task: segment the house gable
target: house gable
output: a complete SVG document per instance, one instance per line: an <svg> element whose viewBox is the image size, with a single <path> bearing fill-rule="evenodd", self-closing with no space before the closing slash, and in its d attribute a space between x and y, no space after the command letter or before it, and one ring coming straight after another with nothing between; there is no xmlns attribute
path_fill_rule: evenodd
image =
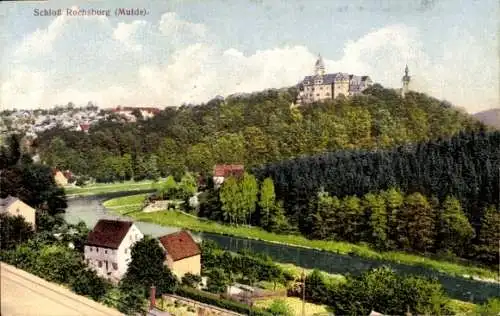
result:
<svg viewBox="0 0 500 316"><path fill-rule="evenodd" d="M160 243L166 251L167 256L169 256L173 262L178 261L187 258L199 255L201 254L201 250L192 237L187 231L181 231L176 233L170 234L159 238Z"/></svg>

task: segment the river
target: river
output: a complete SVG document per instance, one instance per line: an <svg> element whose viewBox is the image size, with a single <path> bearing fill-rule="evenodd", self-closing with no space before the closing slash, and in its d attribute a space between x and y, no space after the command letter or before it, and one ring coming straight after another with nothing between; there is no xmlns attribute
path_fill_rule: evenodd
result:
<svg viewBox="0 0 500 316"><path fill-rule="evenodd" d="M349 273L356 274L378 266L386 265L401 273L423 275L436 278L442 283L445 290L450 297L465 301L482 302L493 296L500 296L500 284L452 276L427 268L369 259L350 255L342 255L333 253L254 240L220 235L209 233L197 233L193 232L193 236L199 241L203 239L216 241L222 248L233 251L248 249L258 253L263 253L270 256L275 262L289 263L309 269L316 268L330 273L343 274ZM141 193L136 191L132 193L111 193L95 196L69 198L65 217L68 222L75 224L80 221L84 221L89 227L93 227L98 220L104 218L116 218L131 219L126 217L110 214L101 203L106 200L115 197ZM176 227L167 227L145 222L135 222L139 229L145 234L156 237L181 230Z"/></svg>

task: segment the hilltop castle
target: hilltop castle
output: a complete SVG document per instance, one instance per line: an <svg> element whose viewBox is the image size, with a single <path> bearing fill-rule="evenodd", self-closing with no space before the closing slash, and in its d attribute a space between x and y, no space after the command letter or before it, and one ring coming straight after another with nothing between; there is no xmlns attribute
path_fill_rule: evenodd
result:
<svg viewBox="0 0 500 316"><path fill-rule="evenodd" d="M324 62L321 56L319 56L315 64L314 75L305 77L303 81L298 84L299 94L297 99L297 103L304 104L326 100L335 99L338 95L350 96L358 94L373 84L373 83L369 76L360 76L344 73L325 74L325 67Z"/></svg>

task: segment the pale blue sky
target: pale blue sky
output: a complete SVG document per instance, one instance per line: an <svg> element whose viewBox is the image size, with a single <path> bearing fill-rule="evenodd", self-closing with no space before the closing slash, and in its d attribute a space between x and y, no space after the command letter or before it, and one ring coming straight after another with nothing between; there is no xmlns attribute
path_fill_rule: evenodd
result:
<svg viewBox="0 0 500 316"><path fill-rule="evenodd" d="M90 100L104 107L123 105L178 105L184 102L203 102L215 96L292 85L311 72L317 53L323 54L329 72L343 71L361 75L366 74L386 86L399 88L403 67L408 62L413 80L413 88L450 101L473 112L499 106L498 26L499 6L495 0L443 0L411 1L367 0L363 1L291 0L285 1L261 0L150 1L143 5L141 1L50 1L43 3L0 2L0 45L3 49L0 78L2 108L21 108L48 107L69 102L85 103ZM93 18L73 17L33 17L33 8L67 9L72 6L86 9L147 8L151 13L147 16L123 17Z"/></svg>

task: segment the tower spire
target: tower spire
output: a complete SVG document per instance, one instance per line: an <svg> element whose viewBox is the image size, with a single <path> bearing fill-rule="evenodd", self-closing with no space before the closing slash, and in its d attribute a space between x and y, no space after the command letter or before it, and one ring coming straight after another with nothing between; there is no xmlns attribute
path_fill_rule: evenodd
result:
<svg viewBox="0 0 500 316"><path fill-rule="evenodd" d="M402 85L401 95L404 99L405 95L406 94L407 94L409 90L409 85L411 78L409 75L409 69L407 64L406 63L405 70L405 74L402 79L403 87Z"/></svg>
<svg viewBox="0 0 500 316"><path fill-rule="evenodd" d="M321 56L322 55L318 53L318 58L315 64L315 75L319 76L323 76L325 73L325 67L323 59Z"/></svg>

